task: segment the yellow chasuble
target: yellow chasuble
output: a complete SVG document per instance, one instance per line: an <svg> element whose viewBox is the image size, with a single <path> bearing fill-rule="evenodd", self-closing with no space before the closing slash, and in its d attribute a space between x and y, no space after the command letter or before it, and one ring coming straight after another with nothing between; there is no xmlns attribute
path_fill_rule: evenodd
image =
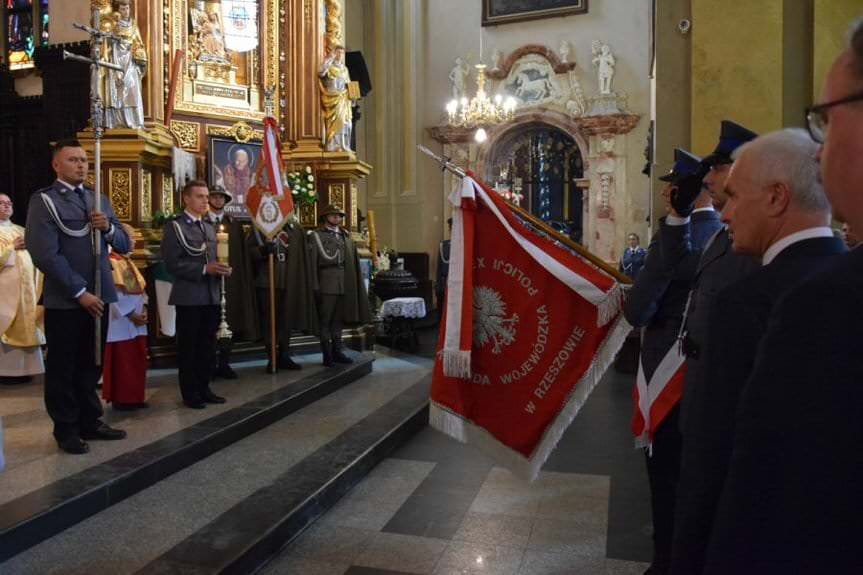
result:
<svg viewBox="0 0 863 575"><path fill-rule="evenodd" d="M14 239L24 236L24 228L14 224L0 225L0 339L4 344L15 347L31 347L45 344L43 332L43 313L37 304L41 290L42 276L35 267L28 252L14 249Z"/></svg>

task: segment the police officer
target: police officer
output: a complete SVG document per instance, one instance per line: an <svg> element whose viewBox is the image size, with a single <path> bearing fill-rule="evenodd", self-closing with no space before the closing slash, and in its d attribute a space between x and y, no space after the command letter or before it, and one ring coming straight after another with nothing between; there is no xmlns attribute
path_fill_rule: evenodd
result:
<svg viewBox="0 0 863 575"><path fill-rule="evenodd" d="M231 215L225 211L225 206L232 201L232 196L221 186L216 185L210 191L208 203L209 207L206 217L218 232L222 225L225 232L229 232L231 239L236 234L242 234L242 229ZM232 344L231 340L217 342L216 357L214 376L226 379L237 379L238 375L230 365L230 359ZM233 281L229 279L226 283L226 305L229 309L228 313L230 317L235 298L239 295ZM235 254L231 253L230 264L234 264ZM229 253L237 250L232 244L229 248Z"/></svg>
<svg viewBox="0 0 863 575"><path fill-rule="evenodd" d="M320 337L324 365L330 366L334 363L350 364L354 361L344 354L341 337L344 317L365 321L368 316L367 302L364 285L361 280L356 249L347 230L340 226L346 214L334 205L327 205L320 214L321 224L317 230L311 232L308 242L309 264L313 288L318 302Z"/></svg>
<svg viewBox="0 0 863 575"><path fill-rule="evenodd" d="M103 347L107 331L106 305L117 300L108 257L108 245L121 254L131 252L131 243L107 200L103 198L102 212L94 211L94 193L83 185L88 171L88 155L76 140L57 142L53 151L52 166L58 177L51 186L38 191L30 201L25 238L27 248L37 268L45 275L44 297L46 338L50 351L47 357L44 395L47 410L54 423L54 435L61 449L72 454L85 454L90 450L85 440L117 440L126 437L125 431L110 428L101 421L103 410L95 389L102 371L95 361L95 318L101 318L101 338ZM99 267L101 275L101 298L94 294L94 258L91 245L91 227L96 229L102 246Z"/></svg>
<svg viewBox="0 0 863 575"><path fill-rule="evenodd" d="M627 297L624 308L625 317L633 326L644 327L639 373L639 406L646 405L644 421L650 423L646 434L651 442L645 456L650 485L654 535L654 558L648 573L652 575L665 575L669 569L674 528L674 511L682 445L678 422L679 389L671 383L677 371L663 368L669 364L682 364L677 348L677 336L692 278L692 271L683 267L663 266L660 242L655 237L648 249L645 263ZM695 179L700 190L700 158L681 149L675 149L675 165L670 173L660 179L667 182L662 194L668 203L681 185ZM697 196L692 217L692 243L699 249L721 226L719 216L712 208L710 197L705 191ZM646 397L658 397L653 404Z"/></svg>
<svg viewBox="0 0 863 575"><path fill-rule="evenodd" d="M221 277L230 275L232 268L217 261L216 232L212 224L206 219L209 191L206 181L194 180L187 183L182 192L184 212L164 226L161 249L162 257L169 272L175 276L169 302L176 307L176 332L180 390L184 404L189 408L202 409L209 403L225 403L225 399L214 394L209 387L215 357L216 333L220 317L220 297Z"/></svg>

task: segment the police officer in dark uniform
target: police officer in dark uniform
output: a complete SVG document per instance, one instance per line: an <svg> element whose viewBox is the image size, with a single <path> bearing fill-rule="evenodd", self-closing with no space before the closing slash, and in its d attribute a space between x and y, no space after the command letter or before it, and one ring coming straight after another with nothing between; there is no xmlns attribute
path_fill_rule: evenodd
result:
<svg viewBox="0 0 863 575"><path fill-rule="evenodd" d="M225 399L214 394L209 387L215 357L216 335L220 318L220 299L221 277L230 275L232 268L217 261L216 230L206 218L209 192L206 181L194 180L186 184L181 195L186 211L165 225L161 247L162 257L169 272L175 276L169 303L176 307L176 332L180 390L184 405L194 409L202 409L209 403L225 403Z"/></svg>
<svg viewBox="0 0 863 575"><path fill-rule="evenodd" d="M645 263L627 297L624 308L625 317L633 326L644 328L640 362L640 374L646 380L648 389L668 383L657 379L665 377L659 368L668 354L676 349L678 331L692 279L692 270L677 266L664 266L661 254L661 241L654 238L648 249ZM674 514L682 441L678 425L678 408L675 404L661 421L650 422L653 433L652 444L646 455L647 470L650 484L654 534L654 558L648 573L652 575L666 575L670 565ZM698 195L692 217L692 243L699 249L721 226L718 214L713 210L709 195L705 192ZM675 165L670 173L660 179L667 182L663 194L668 202L681 184L694 178L699 181L700 158L683 150L675 149ZM673 401L673 395L665 396L669 401Z"/></svg>
<svg viewBox="0 0 863 575"><path fill-rule="evenodd" d="M47 356L44 394L47 411L54 423L54 436L62 450L74 454L84 454L90 450L85 440L117 440L126 437L125 431L110 428L100 420L104 412L95 388L102 372L95 360L95 318L101 318L101 339L103 348L107 331L107 305L117 300L108 257L108 245L121 254L131 252L131 242L116 217L106 197L102 199L101 213L95 211L93 191L83 185L88 171L87 154L76 140L57 142L53 151L52 166L58 177L50 187L37 191L30 201L25 236L26 246L36 266L45 276L43 299L45 310L45 334L50 351ZM97 230L101 248L99 267L102 293L100 297L94 294L95 267L91 241L91 227Z"/></svg>
<svg viewBox="0 0 863 575"><path fill-rule="evenodd" d="M220 226L224 226L224 231L229 233L232 238L234 234L242 234L242 229L230 214L225 211L225 205L232 201L232 196L221 186L216 185L210 190L209 199L209 209L205 218L213 225L215 230L219 230ZM217 342L216 357L214 376L226 379L237 379L238 375L230 365L230 358L232 347L231 340ZM229 309L236 302L232 301L238 296L229 278L226 288L226 305ZM233 264L236 254L232 254L230 263ZM229 251L237 250L232 244ZM227 314L232 315L230 309Z"/></svg>
<svg viewBox="0 0 863 575"><path fill-rule="evenodd" d="M437 267L435 290L437 295L438 309L442 310L444 303L444 297L448 279L450 255L451 240L447 239L441 241L439 245ZM452 218L448 218L447 222L450 232L452 228Z"/></svg>

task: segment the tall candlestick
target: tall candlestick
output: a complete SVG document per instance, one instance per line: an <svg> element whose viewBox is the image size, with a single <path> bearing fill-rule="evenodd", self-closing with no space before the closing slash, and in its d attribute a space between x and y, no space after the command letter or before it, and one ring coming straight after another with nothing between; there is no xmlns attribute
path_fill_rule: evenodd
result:
<svg viewBox="0 0 863 575"><path fill-rule="evenodd" d="M217 333L218 340L230 340L232 337L232 332L229 327L226 315L226 300L225 277L221 276L220 303L220 322ZM219 263L228 264L229 258L228 233L225 231L224 224L220 224L217 234L217 259Z"/></svg>
<svg viewBox="0 0 863 575"><path fill-rule="evenodd" d="M229 260L228 234L225 230L223 224L219 226L219 230L216 235L217 237L217 258L218 262L227 264Z"/></svg>

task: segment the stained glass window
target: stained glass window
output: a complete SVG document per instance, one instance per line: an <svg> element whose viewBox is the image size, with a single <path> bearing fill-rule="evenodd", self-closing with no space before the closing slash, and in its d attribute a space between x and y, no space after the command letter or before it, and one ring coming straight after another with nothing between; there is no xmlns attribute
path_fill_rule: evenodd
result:
<svg viewBox="0 0 863 575"><path fill-rule="evenodd" d="M33 56L36 46L48 43L49 23L49 0L16 0L4 0L4 16L6 55L5 59L12 70L29 68L34 66Z"/></svg>

